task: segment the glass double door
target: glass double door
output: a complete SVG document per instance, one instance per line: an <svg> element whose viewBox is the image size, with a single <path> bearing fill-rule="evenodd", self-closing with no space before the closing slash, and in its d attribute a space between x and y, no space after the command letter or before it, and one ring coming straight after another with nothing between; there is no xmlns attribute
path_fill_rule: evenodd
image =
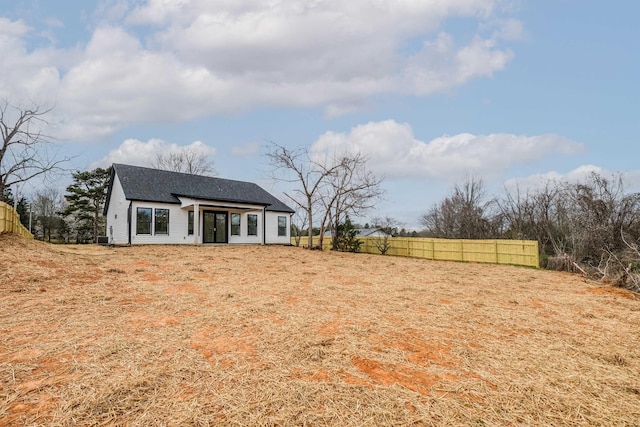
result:
<svg viewBox="0 0 640 427"><path fill-rule="evenodd" d="M227 230L228 216L227 212L203 211L203 243L228 243L228 235Z"/></svg>

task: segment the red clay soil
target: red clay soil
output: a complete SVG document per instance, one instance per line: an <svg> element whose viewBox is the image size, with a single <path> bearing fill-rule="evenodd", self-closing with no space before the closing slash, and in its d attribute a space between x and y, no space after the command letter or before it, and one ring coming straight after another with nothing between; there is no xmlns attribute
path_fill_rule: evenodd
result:
<svg viewBox="0 0 640 427"><path fill-rule="evenodd" d="M281 246L150 246L114 248L95 246L55 246L2 234L0 244L0 426L145 425L636 425L640 425L640 297L634 293L588 281L576 275L508 266L456 263L371 255L313 251Z"/></svg>

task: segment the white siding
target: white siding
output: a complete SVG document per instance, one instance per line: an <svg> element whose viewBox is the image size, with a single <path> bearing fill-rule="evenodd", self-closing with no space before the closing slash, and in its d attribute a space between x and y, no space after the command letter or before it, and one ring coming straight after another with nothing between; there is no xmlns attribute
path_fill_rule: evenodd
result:
<svg viewBox="0 0 640 427"><path fill-rule="evenodd" d="M263 240L262 239L263 229L262 225L263 221L262 216L262 209L254 211L229 211L228 222L228 228L229 244L262 244ZM240 228L240 235L231 236L231 213L241 213ZM257 236L248 236L248 215L257 215Z"/></svg>
<svg viewBox="0 0 640 427"><path fill-rule="evenodd" d="M194 208L182 208L178 205L134 201L132 205L132 244L194 244L194 235L188 235L188 211ZM256 211L227 211L216 208L215 212L228 212L227 227L228 244L263 244L263 221L262 210ZM151 234L136 234L136 216L138 207L152 209L152 215ZM169 220L169 235L154 235L155 213L156 208L170 209ZM277 214L267 211L267 243L289 244L288 237L277 237ZM240 235L231 235L231 213L240 213L241 217L240 226ZM257 215L257 236L248 235L248 215ZM213 209L200 208L200 217L199 222L200 230L197 242L202 243L203 211ZM279 214L285 216L289 214ZM287 218L287 227L289 223Z"/></svg>
<svg viewBox="0 0 640 427"><path fill-rule="evenodd" d="M131 220L132 234L131 244L193 244L194 240L192 235L187 235L188 229L188 209L182 209L178 204L168 204L148 202L133 201L132 206L132 218ZM137 208L152 208L152 213L151 234L137 234L136 226ZM165 209L169 209L169 221L168 234L154 234L155 224L155 208Z"/></svg>
<svg viewBox="0 0 640 427"><path fill-rule="evenodd" d="M107 235L109 238L109 243L118 244L128 244L127 221L129 202L125 197L121 184L117 176L115 176L111 191L110 201L106 216L106 225ZM111 236L111 230L113 233Z"/></svg>
<svg viewBox="0 0 640 427"><path fill-rule="evenodd" d="M290 244L291 241L290 236L290 213L274 212L266 212L266 234L267 238L266 243L269 244ZM278 236L278 217L282 216L286 218L285 236Z"/></svg>

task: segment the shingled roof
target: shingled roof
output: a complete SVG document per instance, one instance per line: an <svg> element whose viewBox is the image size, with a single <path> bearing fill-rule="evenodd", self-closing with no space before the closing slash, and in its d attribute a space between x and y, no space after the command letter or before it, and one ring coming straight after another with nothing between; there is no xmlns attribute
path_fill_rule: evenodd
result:
<svg viewBox="0 0 640 427"><path fill-rule="evenodd" d="M109 186L105 211L109 203L114 174L117 174L125 194L126 199L139 201L169 203L173 204L180 203L178 196L207 200L261 205L266 206L267 211L287 212L294 213L292 209L255 183L182 173L122 164L113 164L112 179Z"/></svg>

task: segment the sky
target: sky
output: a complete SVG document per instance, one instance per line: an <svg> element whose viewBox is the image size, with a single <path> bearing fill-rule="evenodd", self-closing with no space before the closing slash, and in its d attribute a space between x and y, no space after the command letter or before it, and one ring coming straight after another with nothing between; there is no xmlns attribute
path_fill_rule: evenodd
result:
<svg viewBox="0 0 640 427"><path fill-rule="evenodd" d="M219 177L256 182L287 203L288 185L271 180L266 155L272 142L291 149L306 147L313 155L344 151L366 155L370 170L383 178L384 197L360 222L389 215L410 229L420 229L419 217L449 194L454 186L471 177L482 180L489 195L499 196L509 188L529 188L552 179L579 179L593 171L608 176L622 175L628 191L640 191L640 26L640 2L629 0L355 0L68 0L61 2L38 0L0 0L0 98L21 106L36 104L53 108L47 116L58 155L73 157L65 167L71 171L106 167L115 162L147 166L156 155L189 146L210 157ZM28 196L43 185L58 186L62 193L70 181L70 171L45 183L34 181L16 190Z"/></svg>

